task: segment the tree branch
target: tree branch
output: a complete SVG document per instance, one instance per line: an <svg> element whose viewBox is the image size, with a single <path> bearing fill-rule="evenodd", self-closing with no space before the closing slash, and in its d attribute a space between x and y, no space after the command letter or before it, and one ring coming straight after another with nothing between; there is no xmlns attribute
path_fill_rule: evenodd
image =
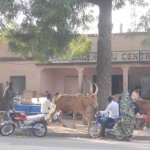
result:
<svg viewBox="0 0 150 150"><path fill-rule="evenodd" d="M86 0L89 4L90 3L93 4L98 5L100 0ZM84 0L82 0L84 1L86 1Z"/></svg>
<svg viewBox="0 0 150 150"><path fill-rule="evenodd" d="M88 2L94 4L98 5L99 4L99 0L87 0Z"/></svg>

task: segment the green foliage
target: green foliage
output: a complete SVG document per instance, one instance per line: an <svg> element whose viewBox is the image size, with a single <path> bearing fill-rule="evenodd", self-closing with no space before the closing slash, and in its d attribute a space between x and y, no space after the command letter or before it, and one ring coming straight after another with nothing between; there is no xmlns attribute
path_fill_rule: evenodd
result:
<svg viewBox="0 0 150 150"><path fill-rule="evenodd" d="M139 15L137 20L137 16L135 16L133 17L134 21L131 25L133 25L130 27L132 27L130 31L141 32L149 32L150 30L150 10L147 11L149 12L147 12L141 16L140 17Z"/></svg>
<svg viewBox="0 0 150 150"><path fill-rule="evenodd" d="M145 32L146 37L145 38L142 42L143 43L141 43L143 47L148 47L149 49L150 45L150 11L149 7L150 3L148 0L138 0L136 4L136 6L133 10L132 15L131 13L132 19L129 31L132 35L135 32Z"/></svg>
<svg viewBox="0 0 150 150"><path fill-rule="evenodd" d="M20 0L20 2L17 3L17 0L0 0L0 10L1 22L3 18L4 21L6 19L4 18L10 19L14 18L18 14L21 7L21 2L23 0Z"/></svg>
<svg viewBox="0 0 150 150"><path fill-rule="evenodd" d="M147 37L142 41L142 46L146 48L150 48L150 33L148 35L147 33Z"/></svg>
<svg viewBox="0 0 150 150"><path fill-rule="evenodd" d="M72 55L78 56L87 53L91 47L89 40L85 42L83 37L80 37L73 39L76 34L77 34L78 28L88 29L88 23L93 22L93 17L91 12L88 13L84 10L92 4L98 4L102 0L18 0L0 0L0 32L1 38L7 40L10 46L11 51L17 53L21 55L21 57L25 59L28 55L32 55L37 61L44 61L48 60L49 56L56 54L65 54L69 53L67 49L71 47L72 51ZM113 9L119 9L123 7L128 3L132 5L140 6L144 7L146 4L145 0L113 0ZM148 31L149 29L149 20L144 16L139 19L141 20L137 26L140 28L140 26L145 26Z"/></svg>
<svg viewBox="0 0 150 150"><path fill-rule="evenodd" d="M69 61L71 57L77 57L84 56L88 55L92 48L92 43L89 38L85 35L75 35L75 36L69 44L69 46L67 50L62 54L61 53L60 59L64 60Z"/></svg>
<svg viewBox="0 0 150 150"><path fill-rule="evenodd" d="M10 47L12 52L20 53L23 58L27 57L30 53L37 60L48 60L48 57L56 53L63 54L68 48L69 44L72 39L76 34L79 27L86 27L88 23L92 21L92 15L85 13L84 8L90 5L86 3L79 0L27 0L20 0L22 1L15 0L11 1L7 0L8 1L0 0L0 6L4 6L5 10L3 7L0 7L0 11L2 18L2 23L0 26L0 34L8 40ZM18 23L18 14L21 14L21 23ZM10 23L16 26L14 28L10 27Z"/></svg>
<svg viewBox="0 0 150 150"><path fill-rule="evenodd" d="M124 7L127 3L131 5L144 7L148 5L148 3L144 0L113 0L113 8L115 9L119 9Z"/></svg>
<svg viewBox="0 0 150 150"><path fill-rule="evenodd" d="M72 41L71 41L69 45L70 45L70 49L72 50L71 53L72 56L80 56L88 54L92 48L92 42L86 37L88 36L82 35L80 36L75 37Z"/></svg>

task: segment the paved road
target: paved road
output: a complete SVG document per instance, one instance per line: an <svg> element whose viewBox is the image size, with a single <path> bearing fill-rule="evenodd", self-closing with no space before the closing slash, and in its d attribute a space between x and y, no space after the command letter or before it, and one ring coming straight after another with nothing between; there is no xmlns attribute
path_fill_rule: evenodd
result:
<svg viewBox="0 0 150 150"><path fill-rule="evenodd" d="M149 150L150 144L150 142L148 141L134 140L130 142L121 142L109 140L91 139L86 138L68 137L58 137L46 136L42 138L35 137L31 135L29 136L23 136L11 135L13 136L6 137L0 136L0 150L45 150L90 150L125 150L129 149L134 150Z"/></svg>
<svg viewBox="0 0 150 150"><path fill-rule="evenodd" d="M5 137L0 135L0 150L52 150L129 150L127 149L136 150L149 150L150 144L149 136L140 137L136 137L133 141L129 142L125 142L113 141L110 139L103 140L97 139L93 139L89 138L87 126L83 125L81 121L77 121L77 127L76 129L72 129L72 119L71 121L67 120L65 120L65 122L69 126L66 128L63 127L58 124L50 125L48 128L48 132L46 136L42 138L35 137L34 134L21 132L21 131L16 129L12 136Z"/></svg>

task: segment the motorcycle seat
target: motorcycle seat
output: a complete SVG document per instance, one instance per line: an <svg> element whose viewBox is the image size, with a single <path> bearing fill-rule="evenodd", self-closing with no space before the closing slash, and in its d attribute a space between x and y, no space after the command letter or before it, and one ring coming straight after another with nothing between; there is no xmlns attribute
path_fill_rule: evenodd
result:
<svg viewBox="0 0 150 150"><path fill-rule="evenodd" d="M28 116L27 115L26 120L37 120L43 117L44 117L45 114L36 114L38 115L34 115Z"/></svg>

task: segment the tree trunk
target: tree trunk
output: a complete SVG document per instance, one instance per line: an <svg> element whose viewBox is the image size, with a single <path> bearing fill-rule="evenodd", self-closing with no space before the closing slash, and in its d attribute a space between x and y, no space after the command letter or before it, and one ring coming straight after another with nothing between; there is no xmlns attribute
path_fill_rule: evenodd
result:
<svg viewBox="0 0 150 150"><path fill-rule="evenodd" d="M98 29L99 33L98 38L97 59L97 83L99 88L98 95L98 109L103 110L105 109L108 103L107 99L111 94L112 85L111 82L111 41L112 23L112 0L100 0L98 5L100 10L99 20Z"/></svg>

